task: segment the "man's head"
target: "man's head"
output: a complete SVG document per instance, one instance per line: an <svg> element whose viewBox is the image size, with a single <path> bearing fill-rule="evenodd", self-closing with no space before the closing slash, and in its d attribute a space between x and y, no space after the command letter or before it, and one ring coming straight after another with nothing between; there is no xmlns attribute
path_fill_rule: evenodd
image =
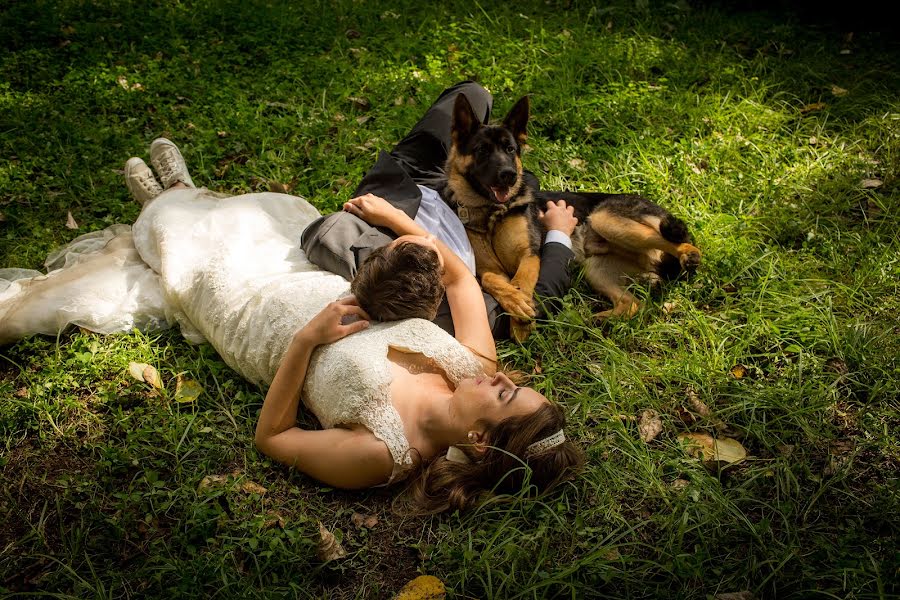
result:
<svg viewBox="0 0 900 600"><path fill-rule="evenodd" d="M413 318L433 319L444 294L444 287L442 282L443 266L439 252L431 239L417 236L403 236L390 244L374 250L361 265L351 285L351 290L362 308L376 321L388 321Z"/></svg>

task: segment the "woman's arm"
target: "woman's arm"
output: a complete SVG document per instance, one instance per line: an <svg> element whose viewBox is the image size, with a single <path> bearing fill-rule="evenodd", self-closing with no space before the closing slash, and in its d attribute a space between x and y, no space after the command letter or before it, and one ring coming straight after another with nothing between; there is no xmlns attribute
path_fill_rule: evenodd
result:
<svg viewBox="0 0 900 600"><path fill-rule="evenodd" d="M368 327L368 320L360 320L348 325L341 324L346 315L355 315L363 319L369 318L351 296L331 303L294 335L264 400L256 430L255 443L263 453L330 485L345 488L369 487L387 481L393 469L393 460L386 446L365 429L330 429L317 431L299 429L296 424L301 392L312 353L317 346L333 342Z"/></svg>
<svg viewBox="0 0 900 600"><path fill-rule="evenodd" d="M468 348L476 355L488 374L493 374L496 370L496 349L479 284L463 261L440 240L434 240L444 261L443 281L457 340ZM392 206L386 200L370 194L352 199L344 205L344 209L374 225L387 227L399 235L413 235L426 236L428 232L402 211Z"/></svg>

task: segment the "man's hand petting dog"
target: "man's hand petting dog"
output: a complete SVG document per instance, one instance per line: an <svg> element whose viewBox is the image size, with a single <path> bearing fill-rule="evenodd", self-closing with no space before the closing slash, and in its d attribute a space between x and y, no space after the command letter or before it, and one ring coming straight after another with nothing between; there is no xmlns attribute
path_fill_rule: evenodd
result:
<svg viewBox="0 0 900 600"><path fill-rule="evenodd" d="M552 201L547 202L546 210L540 210L538 213L538 218L547 231L556 230L566 234L571 237L578 224L578 220L574 215L574 206L568 206L564 200Z"/></svg>
<svg viewBox="0 0 900 600"><path fill-rule="evenodd" d="M364 220L371 225L385 227L393 229L401 215L406 216L401 210L394 207L383 198L370 194L367 194L351 199L343 205L343 210L352 214Z"/></svg>

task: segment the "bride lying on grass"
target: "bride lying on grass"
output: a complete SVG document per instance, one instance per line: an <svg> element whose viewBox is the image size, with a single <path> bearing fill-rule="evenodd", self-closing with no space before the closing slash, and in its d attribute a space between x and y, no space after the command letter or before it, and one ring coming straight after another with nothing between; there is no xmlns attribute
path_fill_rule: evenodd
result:
<svg viewBox="0 0 900 600"><path fill-rule="evenodd" d="M143 160L132 158L125 167L128 187L144 207L132 228L121 225L81 237L48 259L49 276L6 269L7 288L0 291L0 345L36 333L56 333L71 322L100 333L159 328L176 322L188 340L212 344L226 363L250 381L269 388L256 427L255 445L265 454L331 486L354 489L385 485L414 476L413 496L424 511L470 508L489 491L515 492L527 484L546 490L579 469L583 459L578 449L564 437L564 411L531 388L517 386L495 367L495 345L484 310L479 286L461 259L402 212L373 195L352 200L352 211L376 225L387 226L400 236L384 253L407 253L432 270L436 293L447 292L456 339L427 320L416 318L390 322L373 322L351 294L347 280L310 264L299 246L300 232L320 214L299 197L267 193L222 198L194 185L179 151L170 141L159 139L151 147L151 161L163 180L161 186ZM296 425L301 400L323 425L322 430L304 430Z"/></svg>

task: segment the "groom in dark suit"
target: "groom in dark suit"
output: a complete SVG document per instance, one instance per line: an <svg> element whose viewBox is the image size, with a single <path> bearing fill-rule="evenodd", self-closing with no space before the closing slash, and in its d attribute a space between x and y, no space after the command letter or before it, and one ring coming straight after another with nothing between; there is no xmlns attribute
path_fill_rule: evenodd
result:
<svg viewBox="0 0 900 600"><path fill-rule="evenodd" d="M447 236L464 236L463 226L435 190L442 189L444 178L443 167L450 149L452 112L456 95L463 93L482 122L487 124L492 106L492 96L479 84L467 80L444 91L412 130L390 153L382 151L356 190L354 197L370 193L383 198L415 220L422 221L422 226L441 239L441 233L432 229L442 229ZM391 242L396 236L387 229L374 227L348 212L340 211L314 221L302 234L302 247L311 261L321 267L351 280L359 267L372 250ZM535 297L560 298L570 287L569 262L574 258L569 237L574 223L556 213L555 223L565 223L550 234L542 246L540 275L535 290ZM495 299L483 292L485 306L495 339L509 338L509 319ZM453 335L453 326L446 298L433 322ZM548 215L558 207L548 207ZM538 301L538 316L541 305Z"/></svg>

